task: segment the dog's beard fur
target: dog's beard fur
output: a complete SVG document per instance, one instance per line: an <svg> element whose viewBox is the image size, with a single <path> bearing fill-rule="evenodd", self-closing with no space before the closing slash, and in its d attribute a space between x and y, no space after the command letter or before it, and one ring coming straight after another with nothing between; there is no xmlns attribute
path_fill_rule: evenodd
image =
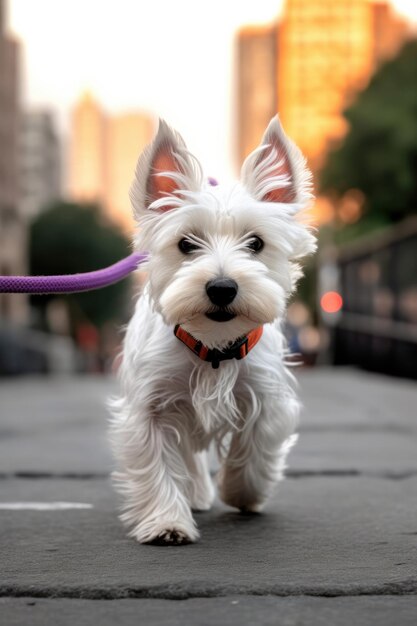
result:
<svg viewBox="0 0 417 626"><path fill-rule="evenodd" d="M240 183L212 187L203 182L200 164L188 153L181 138L162 122L157 138L140 159L131 196L139 226L135 244L138 249L150 251L147 286L127 332L121 375L124 396L114 404L113 440L121 466L118 483L127 500L123 520L132 527L132 534L140 541L184 542L196 540L198 533L191 515L191 507L209 508L214 494L201 452L214 437L226 457L220 472L220 494L227 503L245 510L259 510L283 470L300 409L284 365L285 347L280 328L287 300L301 274L299 260L314 250L314 238L300 213L309 198L309 175L299 151L286 138L276 118L267 130L263 143L245 162ZM259 326L264 326L264 337L245 361L224 361L216 371L193 355L173 336L172 329L178 324L209 348L222 349ZM209 299L207 284L219 278L231 279L237 286L236 298L221 309L234 318L217 322L207 316L220 308ZM257 252L249 246L254 237L262 239L263 247ZM185 254L178 245L184 238L194 246Z"/></svg>

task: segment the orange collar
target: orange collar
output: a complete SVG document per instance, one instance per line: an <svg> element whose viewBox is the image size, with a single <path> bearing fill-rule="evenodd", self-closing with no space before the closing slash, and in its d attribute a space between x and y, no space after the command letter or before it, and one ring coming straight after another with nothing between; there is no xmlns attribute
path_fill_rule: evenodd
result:
<svg viewBox="0 0 417 626"><path fill-rule="evenodd" d="M213 368L216 369L219 367L219 363L224 360L229 360L234 358L238 360L243 359L258 342L263 334L263 326L258 327L244 336L238 339L222 351L215 349L209 349L196 339L179 325L176 325L174 329L175 336L182 342L195 354L201 359L211 363Z"/></svg>

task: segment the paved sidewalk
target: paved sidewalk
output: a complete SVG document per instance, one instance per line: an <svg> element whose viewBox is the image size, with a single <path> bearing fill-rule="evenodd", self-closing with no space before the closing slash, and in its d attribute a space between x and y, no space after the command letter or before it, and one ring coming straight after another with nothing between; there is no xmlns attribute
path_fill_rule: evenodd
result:
<svg viewBox="0 0 417 626"><path fill-rule="evenodd" d="M305 406L299 443L291 455L287 481L282 483L262 516L242 516L218 502L210 513L197 514L202 539L196 545L165 548L139 545L127 538L117 516L117 499L108 481L112 463L107 447L105 397L116 388L113 380L87 378L2 380L0 389L0 625L129 624L215 625L302 625L306 624L406 626L417 623L417 384L380 377L353 370L319 369L299 372L300 388ZM46 511L45 503L67 502L86 507ZM21 509L31 501L44 510Z"/></svg>

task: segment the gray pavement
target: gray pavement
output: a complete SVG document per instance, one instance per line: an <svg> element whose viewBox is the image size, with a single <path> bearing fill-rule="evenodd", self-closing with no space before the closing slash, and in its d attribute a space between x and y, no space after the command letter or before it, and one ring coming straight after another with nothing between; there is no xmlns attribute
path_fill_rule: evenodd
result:
<svg viewBox="0 0 417 626"><path fill-rule="evenodd" d="M117 500L108 477L113 465L107 446L105 397L117 390L114 380L95 378L2 380L0 389L0 625L41 624L210 624L333 624L375 624L400 626L417 623L417 384L349 370L316 369L299 372L300 392L305 404L299 443L291 455L287 480L282 483L262 516L241 516L217 501L211 513L197 514L202 539L196 545L165 548L139 545L127 537L117 517ZM2 510L2 503L50 503L58 501L77 503L89 508L62 510Z"/></svg>

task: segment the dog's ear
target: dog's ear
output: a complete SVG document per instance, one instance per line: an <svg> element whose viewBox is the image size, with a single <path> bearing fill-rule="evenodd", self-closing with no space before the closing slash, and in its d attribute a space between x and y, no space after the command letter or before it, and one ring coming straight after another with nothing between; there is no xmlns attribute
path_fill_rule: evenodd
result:
<svg viewBox="0 0 417 626"><path fill-rule="evenodd" d="M149 209L159 212L168 211L181 205L181 191L196 191L201 185L201 167L195 158L187 151L185 143L181 136L167 125L166 121L160 120L157 134L153 142L147 146L139 158L136 168L134 180L130 190L130 197L136 218L145 210Z"/></svg>
<svg viewBox="0 0 417 626"><path fill-rule="evenodd" d="M310 192L311 184L311 174L306 165L306 161L298 147L287 137L280 123L278 116L275 116L268 125L260 146L248 156L242 167L241 180L251 194L258 200L279 203L305 203L311 196Z"/></svg>

